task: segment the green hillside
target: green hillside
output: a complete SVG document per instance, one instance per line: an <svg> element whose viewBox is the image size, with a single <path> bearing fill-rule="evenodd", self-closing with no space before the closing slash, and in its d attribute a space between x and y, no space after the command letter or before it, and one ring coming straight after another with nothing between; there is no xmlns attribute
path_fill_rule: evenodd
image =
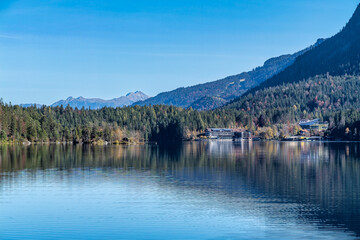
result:
<svg viewBox="0 0 360 240"><path fill-rule="evenodd" d="M305 53L297 58L294 63L282 72L276 75L250 91L252 94L256 91L267 87L276 86L280 84L301 81L317 75L329 74L335 76L339 76L347 74L352 75L360 74L360 4L347 25L336 35L326 40L321 44Z"/></svg>
<svg viewBox="0 0 360 240"><path fill-rule="evenodd" d="M296 123L302 119L306 119L319 118L330 122L330 128L343 128L351 125L355 122L360 120L360 76L341 76L333 77L329 75L325 76L318 76L296 83L289 83L256 91L255 93L247 95L238 100L232 102L225 107L225 109L239 110L238 116L242 116L242 121L246 122L246 118L250 118L255 126L270 126L276 124Z"/></svg>
<svg viewBox="0 0 360 240"><path fill-rule="evenodd" d="M210 110L221 107L222 106L226 104L227 102L226 100L218 97L204 97L200 99L191 104L191 108L202 111L203 110Z"/></svg>

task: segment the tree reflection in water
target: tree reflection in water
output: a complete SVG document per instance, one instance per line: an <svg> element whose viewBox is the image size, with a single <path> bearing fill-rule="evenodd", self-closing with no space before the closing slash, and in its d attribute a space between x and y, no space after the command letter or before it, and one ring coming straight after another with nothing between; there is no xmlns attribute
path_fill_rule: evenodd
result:
<svg viewBox="0 0 360 240"><path fill-rule="evenodd" d="M360 237L360 145L356 143L316 143L302 142L298 143L264 142L191 142L182 144L158 146L154 145L119 146L62 145L4 146L0 146L0 170L2 174L0 182L13 177L25 170L36 177L37 171L60 171L66 173L77 169L86 170L100 169L104 171L108 170L127 171L140 171L162 177L164 185L168 182L186 187L213 190L234 197L240 193L245 193L250 195L258 201L264 201L276 199L279 203L286 202L299 203L297 209L288 209L284 211L296 211L299 217L309 221L339 227L355 233Z"/></svg>

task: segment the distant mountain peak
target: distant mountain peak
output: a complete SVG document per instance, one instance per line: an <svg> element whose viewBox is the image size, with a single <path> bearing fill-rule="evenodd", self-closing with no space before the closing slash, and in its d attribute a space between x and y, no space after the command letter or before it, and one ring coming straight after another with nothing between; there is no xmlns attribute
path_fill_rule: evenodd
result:
<svg viewBox="0 0 360 240"><path fill-rule="evenodd" d="M145 94L141 91L136 91L134 92L130 92L127 94L126 95L126 96L137 95L147 95Z"/></svg>
<svg viewBox="0 0 360 240"><path fill-rule="evenodd" d="M82 96L75 98L71 96L69 97L65 100L61 100L51 105L52 106L61 106L59 105L67 106L69 105L74 108L83 108L97 109L105 107L120 107L132 105L134 102L146 100L148 98L149 98L147 95L140 91L136 91L135 93L131 92L124 96L118 98L110 99L112 100L107 100L96 98L85 98Z"/></svg>

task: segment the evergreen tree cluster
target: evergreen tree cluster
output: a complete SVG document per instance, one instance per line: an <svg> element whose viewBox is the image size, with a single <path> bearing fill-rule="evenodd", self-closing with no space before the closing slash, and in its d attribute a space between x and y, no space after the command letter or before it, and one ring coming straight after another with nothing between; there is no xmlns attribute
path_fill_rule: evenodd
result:
<svg viewBox="0 0 360 240"><path fill-rule="evenodd" d="M227 105L226 109L238 110L237 115L238 122L250 122L255 127L265 127L277 124L296 123L303 119L311 119L318 118L324 121L328 121L330 125L331 134L338 137L354 140L359 138L358 132L354 124L360 120L360 76L335 76L323 75L321 76L316 76L307 80L294 83L289 83L256 91L254 94L249 94ZM352 129L353 135L344 135L347 128Z"/></svg>
<svg viewBox="0 0 360 240"><path fill-rule="evenodd" d="M138 106L121 108L103 108L98 110L80 109L60 106L56 107L48 107L44 106L40 108L32 107L26 108L6 104L0 101L0 142L10 141L53 142L59 141L66 142L81 142L88 143L101 140L104 141L119 142L132 139L135 141L171 141L180 140L193 137L199 132L203 131L208 127L231 127L234 121L227 116L221 109L216 112L199 112L192 109L185 109L169 106L160 105L158 106L146 106L142 107Z"/></svg>

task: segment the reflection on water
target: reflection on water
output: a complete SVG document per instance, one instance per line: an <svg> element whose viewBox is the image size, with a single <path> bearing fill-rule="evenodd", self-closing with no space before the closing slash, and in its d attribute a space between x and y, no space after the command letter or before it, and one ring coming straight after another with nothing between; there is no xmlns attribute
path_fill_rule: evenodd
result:
<svg viewBox="0 0 360 240"><path fill-rule="evenodd" d="M0 146L0 239L42 239L57 238L94 239L242 239L307 239L311 238L342 239L360 237L360 145L355 143L332 143L224 142L198 142L166 146L109 146L105 147L61 145L18 147L20 146Z"/></svg>

